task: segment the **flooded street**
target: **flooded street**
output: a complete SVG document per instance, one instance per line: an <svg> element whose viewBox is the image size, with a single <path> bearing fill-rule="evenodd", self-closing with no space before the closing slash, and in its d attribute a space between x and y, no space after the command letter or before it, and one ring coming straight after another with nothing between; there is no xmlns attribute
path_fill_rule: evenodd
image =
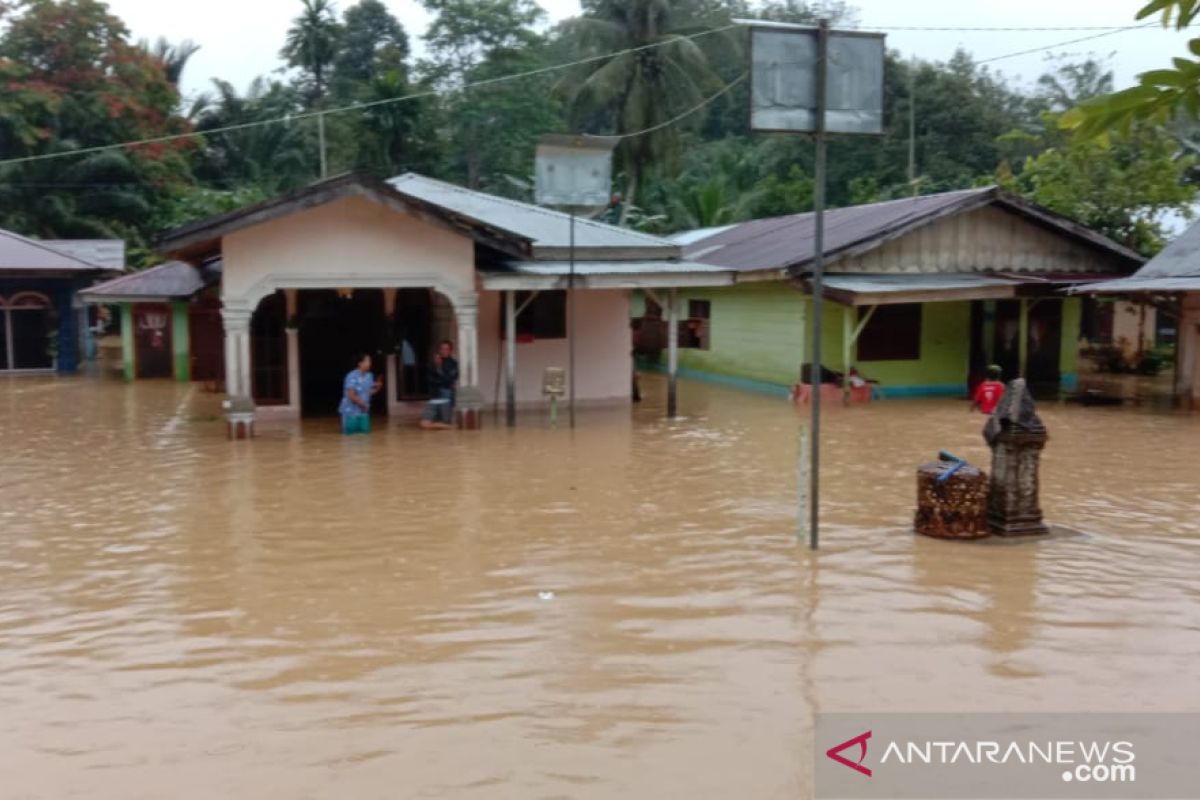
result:
<svg viewBox="0 0 1200 800"><path fill-rule="evenodd" d="M217 398L182 384L9 378L0 383L0 792L3 798L428 798L796 798L810 796L811 721L814 711L1200 711L1200 414L1043 405L1051 439L1043 459L1043 504L1049 521L1090 531L1090 536L1015 546L940 542L911 535L916 467L944 448L988 466L979 417L955 401L890 401L827 414L822 550L815 556L795 541L797 424L807 414L777 399L685 381L678 422L662 419L661 383L646 381L651 400L632 412L585 412L574 434L528 415L512 433L489 419L482 433L437 433L381 424L370 438L341 438L334 420L306 421L299 432L269 431L252 443L227 442Z"/></svg>

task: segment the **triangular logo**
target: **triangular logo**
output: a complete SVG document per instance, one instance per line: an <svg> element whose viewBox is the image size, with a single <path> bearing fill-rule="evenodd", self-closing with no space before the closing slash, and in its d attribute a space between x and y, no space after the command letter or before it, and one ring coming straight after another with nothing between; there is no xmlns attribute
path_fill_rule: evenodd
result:
<svg viewBox="0 0 1200 800"><path fill-rule="evenodd" d="M872 737L872 732L868 731L833 747L826 752L827 756L837 762L869 777L873 774L871 769L861 766L867 755L867 741ZM856 745L860 747L858 761L854 762L841 755L843 751Z"/></svg>

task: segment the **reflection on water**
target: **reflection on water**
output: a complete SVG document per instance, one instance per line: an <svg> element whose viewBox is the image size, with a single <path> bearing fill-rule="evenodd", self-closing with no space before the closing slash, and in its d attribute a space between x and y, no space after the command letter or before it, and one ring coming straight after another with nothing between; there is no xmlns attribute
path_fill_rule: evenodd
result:
<svg viewBox="0 0 1200 800"><path fill-rule="evenodd" d="M1051 520L1093 532L1086 538L1012 547L931 541L909 535L917 465L944 448L986 464L980 418L951 401L888 402L828 414L823 549L815 557L793 539L798 412L779 400L685 382L682 420L667 423L654 403L628 412L586 412L574 434L527 416L521 429L446 434L386 427L367 439L343 439L326 420L245 443L226 442L215 398L171 383L0 380L0 771L3 797L173 797L788 798L808 796L809 723L814 710L1200 710L1197 474L1200 416L1044 406L1052 439L1044 457L1044 505Z"/></svg>

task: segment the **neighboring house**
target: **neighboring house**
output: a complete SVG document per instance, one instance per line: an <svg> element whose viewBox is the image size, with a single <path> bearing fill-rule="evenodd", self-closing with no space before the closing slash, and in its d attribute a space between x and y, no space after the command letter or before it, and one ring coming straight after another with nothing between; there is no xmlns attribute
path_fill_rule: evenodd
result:
<svg viewBox="0 0 1200 800"><path fill-rule="evenodd" d="M9 231L0 230L0 374L51 372L66 374L77 371L82 347L88 335L87 312L77 302L77 292L100 277L124 270L124 243L118 240L34 240Z"/></svg>
<svg viewBox="0 0 1200 800"><path fill-rule="evenodd" d="M120 307L123 374L128 381L137 378L173 378L180 381L221 382L224 377L224 336L220 316L219 286L221 267L219 261L199 266L179 261L170 261L145 270L115 278L82 291L79 296L88 304Z"/></svg>
<svg viewBox="0 0 1200 800"><path fill-rule="evenodd" d="M1067 285L1128 275L1143 262L1139 255L1088 228L991 187L830 210L826 216L826 268L822 366L843 373L855 366L889 395L964 395L991 362L1001 364L1008 379L1023 374L1041 393L1075 388L1082 301L1061 294ZM797 214L679 235L686 258L737 270L736 286L683 292L680 329L681 369L753 386L788 387L800 381L802 363L810 361L811 277L814 228L812 214ZM650 302L651 316L662 315Z"/></svg>
<svg viewBox="0 0 1200 800"><path fill-rule="evenodd" d="M1141 296L1147 299L1161 298L1180 308L1176 342L1176 394L1186 399L1192 405L1200 404L1200 224L1194 224L1129 278L1078 288L1077 292Z"/></svg>
<svg viewBox="0 0 1200 800"><path fill-rule="evenodd" d="M222 260L221 298L231 431L241 426L248 413L281 417L333 413L342 392L342 380L360 352L373 353L387 389L376 398L379 412L402 414L427 395L428 364L441 338L455 341L461 366L460 404L469 409L501 401L507 363L512 363L516 404L541 404L544 369L568 365L570 224L566 214L409 174L386 182L351 174L329 179L280 197L171 231L159 242L162 253L196 265ZM575 224L575 327L577 334L577 395L580 403L629 402L632 369L629 301L631 289L727 285L733 282L732 270L682 262L680 247L672 241L580 218ZM506 336L502 308L510 297L515 315L515 336Z"/></svg>

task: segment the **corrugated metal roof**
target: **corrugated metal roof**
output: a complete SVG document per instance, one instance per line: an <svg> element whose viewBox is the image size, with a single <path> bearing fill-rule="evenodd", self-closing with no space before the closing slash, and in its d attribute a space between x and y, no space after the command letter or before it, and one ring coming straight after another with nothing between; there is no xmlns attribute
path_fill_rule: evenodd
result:
<svg viewBox="0 0 1200 800"><path fill-rule="evenodd" d="M43 240L44 244L71 256L108 269L121 271L125 270L125 241L118 239L96 239L94 240Z"/></svg>
<svg viewBox="0 0 1200 800"><path fill-rule="evenodd" d="M825 216L825 256L830 259L846 251L861 253L936 220L994 203L1056 229L1067 235L1136 262L1141 260L1138 254L1075 222L1000 191L997 187L992 186L828 210ZM690 242L684 246L684 257L743 271L802 269L811 262L814 248L815 222L812 212L746 222Z"/></svg>
<svg viewBox="0 0 1200 800"><path fill-rule="evenodd" d="M111 302L121 299L187 299L206 287L219 282L221 274L220 262L198 267L179 261L169 261L146 270L140 271L89 287L80 293L85 300L91 302Z"/></svg>
<svg viewBox="0 0 1200 800"><path fill-rule="evenodd" d="M1200 276L1168 277L1139 277L1135 275L1129 278L1073 287L1070 291L1073 294L1109 293L1165 292L1183 292L1200 291Z"/></svg>
<svg viewBox="0 0 1200 800"><path fill-rule="evenodd" d="M575 273L582 276L593 275L682 274L712 274L731 273L730 268L685 261L649 260L637 261L584 261L575 263ZM509 262L505 265L518 273L540 275L570 275L571 263L564 261L540 261L538 262Z"/></svg>
<svg viewBox="0 0 1200 800"><path fill-rule="evenodd" d="M408 173L387 181L398 192L482 221L532 240L535 252L549 248L565 248L569 246L569 215L550 209L472 190L412 173ZM669 240L577 216L575 228L575 243L577 248L612 248L661 249L663 257L679 256L678 245Z"/></svg>
<svg viewBox="0 0 1200 800"><path fill-rule="evenodd" d="M950 290L1018 286L1021 281L987 275L966 273L958 274L838 274L825 275L823 283L827 288L849 292L867 294L897 292Z"/></svg>
<svg viewBox="0 0 1200 800"><path fill-rule="evenodd" d="M94 263L53 246L49 243L28 238L7 230L0 230L0 270L63 272L92 272L119 268L111 268L101 264Z"/></svg>
<svg viewBox="0 0 1200 800"><path fill-rule="evenodd" d="M811 212L746 222L684 246L685 257L744 271L778 269L804 264L811 260L814 247L814 216ZM828 255L877 236L884 232L920 222L976 201L983 202L994 192L992 187L976 189L828 210L825 216L825 250Z"/></svg>
<svg viewBox="0 0 1200 800"><path fill-rule="evenodd" d="M1187 291L1200 289L1200 222L1192 225L1134 274L1128 278L1112 282L1113 286L1105 285L1102 291ZM1087 287L1081 287L1081 291L1092 291Z"/></svg>

